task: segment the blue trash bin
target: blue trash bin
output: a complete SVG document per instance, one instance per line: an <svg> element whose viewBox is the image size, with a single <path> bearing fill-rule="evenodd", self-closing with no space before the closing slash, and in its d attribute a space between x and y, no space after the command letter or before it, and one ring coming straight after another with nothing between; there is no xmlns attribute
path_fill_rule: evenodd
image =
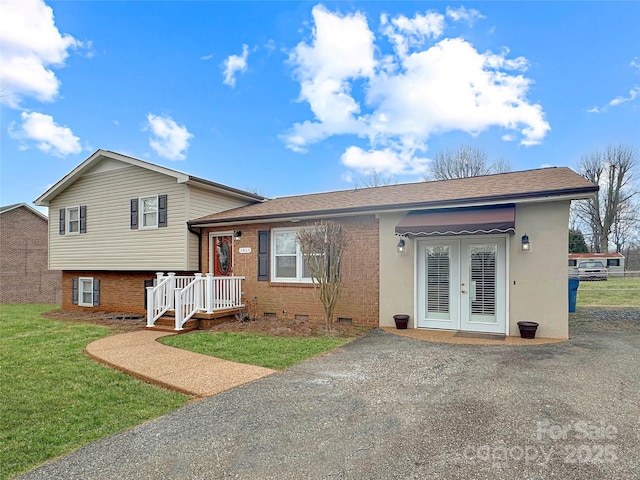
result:
<svg viewBox="0 0 640 480"><path fill-rule="evenodd" d="M580 281L578 277L569 277L568 297L569 301L569 312L575 312L576 310L577 291L578 291Z"/></svg>

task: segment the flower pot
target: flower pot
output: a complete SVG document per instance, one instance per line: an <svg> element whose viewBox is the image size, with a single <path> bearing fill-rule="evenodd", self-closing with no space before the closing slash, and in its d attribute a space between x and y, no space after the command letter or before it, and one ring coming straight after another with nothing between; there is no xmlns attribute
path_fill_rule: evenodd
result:
<svg viewBox="0 0 640 480"><path fill-rule="evenodd" d="M409 317L409 315L402 314L398 314L393 316L396 326L397 329L407 329L408 325Z"/></svg>
<svg viewBox="0 0 640 480"><path fill-rule="evenodd" d="M521 338L531 339L535 338L536 331L539 324L535 322L527 321L521 321L517 322L520 332Z"/></svg>

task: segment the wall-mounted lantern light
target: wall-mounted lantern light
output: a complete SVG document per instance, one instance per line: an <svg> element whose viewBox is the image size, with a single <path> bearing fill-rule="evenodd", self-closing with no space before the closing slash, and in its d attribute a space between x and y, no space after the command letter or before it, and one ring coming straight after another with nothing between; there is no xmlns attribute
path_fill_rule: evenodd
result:
<svg viewBox="0 0 640 480"><path fill-rule="evenodd" d="M525 232L525 235L522 236L522 251L529 251L531 247L530 241L528 236Z"/></svg>
<svg viewBox="0 0 640 480"><path fill-rule="evenodd" d="M405 249L405 241L404 239L400 239L397 245L397 253L404 253Z"/></svg>
<svg viewBox="0 0 640 480"><path fill-rule="evenodd" d="M239 230L234 232L234 236L236 241L239 241L242 235L242 232Z"/></svg>

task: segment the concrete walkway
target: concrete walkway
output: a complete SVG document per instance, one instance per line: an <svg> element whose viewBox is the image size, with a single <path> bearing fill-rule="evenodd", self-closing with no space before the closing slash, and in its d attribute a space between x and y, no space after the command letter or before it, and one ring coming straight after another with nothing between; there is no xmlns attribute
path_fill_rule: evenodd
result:
<svg viewBox="0 0 640 480"><path fill-rule="evenodd" d="M110 336L93 342L87 346L85 350L89 356L100 362L150 383L198 397L208 397L272 374L275 370L262 367L233 362L164 345L158 342L158 338L174 334L170 332L150 331L144 330Z"/></svg>

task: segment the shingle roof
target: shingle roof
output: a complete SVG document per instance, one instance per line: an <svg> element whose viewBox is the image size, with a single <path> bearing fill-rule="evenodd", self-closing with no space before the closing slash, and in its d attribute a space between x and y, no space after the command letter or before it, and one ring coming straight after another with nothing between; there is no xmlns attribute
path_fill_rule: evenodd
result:
<svg viewBox="0 0 640 480"><path fill-rule="evenodd" d="M275 220L282 218L312 217L338 215L352 215L361 213L399 210L432 208L483 203L501 203L523 201L527 199L546 197L571 196L578 198L586 198L598 190L597 186L566 167L547 168L451 180L411 183L277 198L199 218L188 222L194 226L245 221Z"/></svg>

